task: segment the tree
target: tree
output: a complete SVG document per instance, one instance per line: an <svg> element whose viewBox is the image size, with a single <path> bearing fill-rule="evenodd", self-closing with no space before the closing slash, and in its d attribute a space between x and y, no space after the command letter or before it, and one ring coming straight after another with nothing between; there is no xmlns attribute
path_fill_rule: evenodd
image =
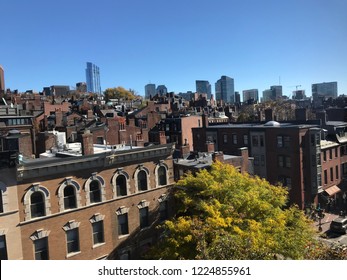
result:
<svg viewBox="0 0 347 280"><path fill-rule="evenodd" d="M128 100L133 100L136 98L135 91L130 89L131 90L126 90L125 88L118 86L120 87L111 88L107 88L104 92L105 98L107 101L111 99Z"/></svg>
<svg viewBox="0 0 347 280"><path fill-rule="evenodd" d="M261 178L239 173L237 169L227 164L217 162L212 165L211 170L202 170L195 174L188 174L177 183L175 195L178 206L177 215L160 226L163 231L160 241L149 251L148 258L159 259L273 259L279 256L292 259L303 259L305 255L305 248L314 241L314 230L311 223L296 206L286 207L288 191L280 186L274 186Z"/></svg>

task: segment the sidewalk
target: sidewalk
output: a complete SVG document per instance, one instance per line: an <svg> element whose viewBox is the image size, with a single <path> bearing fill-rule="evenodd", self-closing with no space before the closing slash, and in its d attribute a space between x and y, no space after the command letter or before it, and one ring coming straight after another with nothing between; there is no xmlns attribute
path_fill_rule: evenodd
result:
<svg viewBox="0 0 347 280"><path fill-rule="evenodd" d="M324 212L325 216L321 221L321 225L322 229L321 233L323 233L329 230L331 221L335 219L335 218L339 216L340 215L329 213L325 213ZM314 226L318 233L319 229L319 222L318 220L314 222Z"/></svg>

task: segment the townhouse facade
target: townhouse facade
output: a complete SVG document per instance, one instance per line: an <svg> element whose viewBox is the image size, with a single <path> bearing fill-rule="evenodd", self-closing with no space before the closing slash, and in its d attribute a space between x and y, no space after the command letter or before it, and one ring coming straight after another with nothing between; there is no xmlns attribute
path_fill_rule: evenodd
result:
<svg viewBox="0 0 347 280"><path fill-rule="evenodd" d="M174 182L173 162L172 160L173 144L144 147L111 149L94 154L79 156L56 154L56 156L44 159L19 161L16 168L0 168L1 209L0 217L1 259L30 259L74 260L111 258L112 259L138 259L158 237L153 232L154 227L172 214L172 206L169 199L171 186Z"/></svg>

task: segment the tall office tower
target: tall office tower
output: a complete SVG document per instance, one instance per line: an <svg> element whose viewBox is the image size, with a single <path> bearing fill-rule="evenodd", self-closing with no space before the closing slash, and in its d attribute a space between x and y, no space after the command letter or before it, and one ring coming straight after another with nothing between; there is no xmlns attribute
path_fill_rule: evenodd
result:
<svg viewBox="0 0 347 280"><path fill-rule="evenodd" d="M207 99L211 99L211 94L212 96L211 90L211 86L209 82L204 80L196 80L196 92L199 93L206 93L207 95Z"/></svg>
<svg viewBox="0 0 347 280"><path fill-rule="evenodd" d="M101 94L100 78L100 74L99 67L90 62L87 62L86 75L87 91L92 93Z"/></svg>
<svg viewBox="0 0 347 280"><path fill-rule="evenodd" d="M258 102L259 99L258 94L258 89L252 89L248 90L243 90L243 102L247 103L251 101L256 102Z"/></svg>
<svg viewBox="0 0 347 280"><path fill-rule="evenodd" d="M158 96L162 96L166 95L168 91L167 90L166 86L164 85L158 85L157 89L156 90L156 94L157 92Z"/></svg>
<svg viewBox="0 0 347 280"><path fill-rule="evenodd" d="M156 93L156 89L155 84L148 84L146 85L145 86L145 99L150 99L150 97L154 97Z"/></svg>
<svg viewBox="0 0 347 280"><path fill-rule="evenodd" d="M217 101L223 101L226 103L234 103L235 99L234 83L234 79L231 78L227 76L221 76L221 80L220 78L215 84L215 97Z"/></svg>
<svg viewBox="0 0 347 280"><path fill-rule="evenodd" d="M0 64L0 93L5 93L5 87L4 74L4 70Z"/></svg>
<svg viewBox="0 0 347 280"><path fill-rule="evenodd" d="M338 94L337 89L337 82L328 82L326 83L320 83L312 84L312 95L313 99L318 98L318 96L324 97L327 98L331 97L333 98L337 98Z"/></svg>
<svg viewBox="0 0 347 280"><path fill-rule="evenodd" d="M276 85L278 86L271 86L270 89L273 93L273 97L275 101L276 100L282 99L282 94L283 94L282 90L282 86L280 85Z"/></svg>

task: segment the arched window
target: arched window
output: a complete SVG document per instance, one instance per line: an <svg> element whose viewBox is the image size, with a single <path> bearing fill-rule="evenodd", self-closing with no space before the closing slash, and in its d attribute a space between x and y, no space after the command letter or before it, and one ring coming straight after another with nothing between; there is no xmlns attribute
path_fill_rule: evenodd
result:
<svg viewBox="0 0 347 280"><path fill-rule="evenodd" d="M148 189L147 180L147 174L144 170L140 170L137 175L138 186L138 190L140 191L144 191Z"/></svg>
<svg viewBox="0 0 347 280"><path fill-rule="evenodd" d="M164 166L160 166L158 169L158 185L163 186L163 185L167 185L167 177L166 173L167 175L166 168Z"/></svg>
<svg viewBox="0 0 347 280"><path fill-rule="evenodd" d="M30 197L30 204L31 218L33 218L45 216L45 201L43 193L39 191L35 191L37 192L33 192Z"/></svg>
<svg viewBox="0 0 347 280"><path fill-rule="evenodd" d="M127 180L125 176L123 175L118 175L116 179L116 188L117 196L126 196L127 194Z"/></svg>
<svg viewBox="0 0 347 280"><path fill-rule="evenodd" d="M91 182L89 186L90 196L90 202L93 203L101 202L101 190L99 181L95 180L91 181Z"/></svg>
<svg viewBox="0 0 347 280"><path fill-rule="evenodd" d="M64 188L64 209L72 209L77 207L76 200L75 186L69 185Z"/></svg>

